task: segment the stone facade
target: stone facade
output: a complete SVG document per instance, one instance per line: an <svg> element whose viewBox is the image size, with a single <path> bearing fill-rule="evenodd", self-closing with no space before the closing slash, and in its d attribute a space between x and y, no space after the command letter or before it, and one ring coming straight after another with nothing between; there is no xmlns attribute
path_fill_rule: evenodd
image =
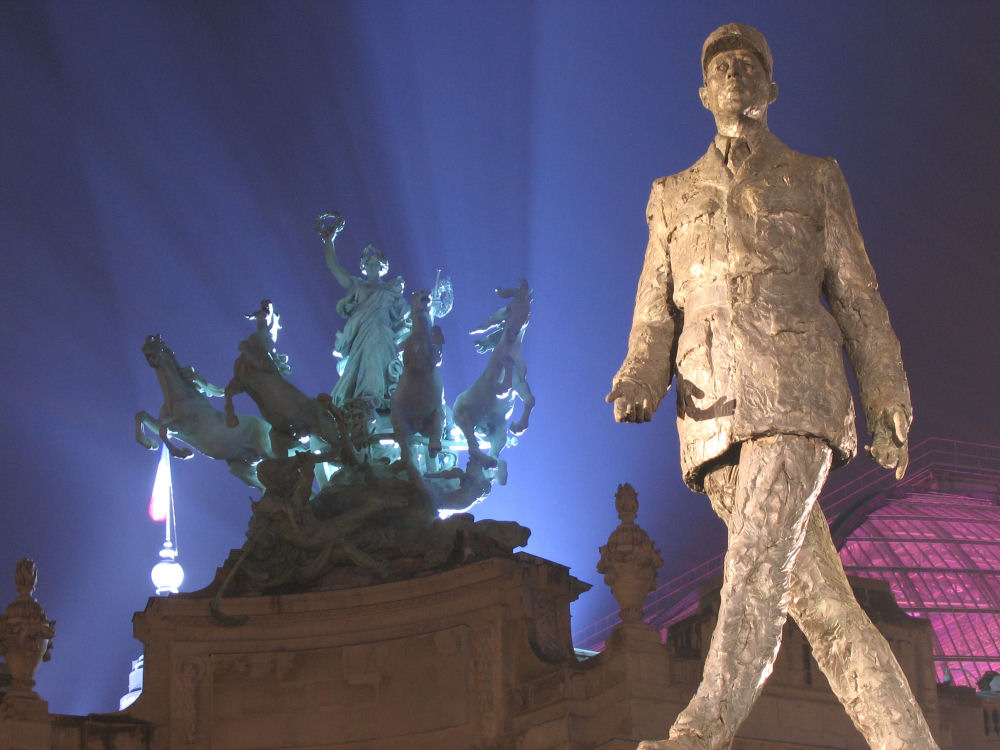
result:
<svg viewBox="0 0 1000 750"><path fill-rule="evenodd" d="M522 553L455 567L432 575L380 585L283 595L237 597L221 602L227 616L247 619L239 626L226 626L210 615L211 590L151 600L134 619L134 632L145 648L145 686L140 699L123 712L83 717L42 714L11 716L0 700L0 749L15 750L633 750L638 739L662 736L697 685L717 602L717 589L707 589L698 612L670 630L666 645L645 622L623 623L611 634L601 654L585 658L573 652L568 605L588 587L559 565ZM790 625L774 675L734 745L737 750L862 750L865 746L821 676L802 636ZM989 734L991 715L1000 705L965 689L934 686L928 624L900 613L883 583L860 582L857 589L863 605L890 641L944 750L1000 750L1000 733Z"/></svg>

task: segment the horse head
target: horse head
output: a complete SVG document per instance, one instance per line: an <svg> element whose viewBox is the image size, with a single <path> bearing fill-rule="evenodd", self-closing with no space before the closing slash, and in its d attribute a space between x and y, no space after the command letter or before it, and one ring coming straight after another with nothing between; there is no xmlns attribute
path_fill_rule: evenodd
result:
<svg viewBox="0 0 1000 750"><path fill-rule="evenodd" d="M160 334L148 335L142 347L142 351L147 361L150 366L157 369L169 364L176 366L176 359L174 353L165 344Z"/></svg>
<svg viewBox="0 0 1000 750"><path fill-rule="evenodd" d="M440 364L444 339L440 326L432 325L430 312L432 301L430 290L424 289L413 293L411 297L411 317L412 325L411 332L403 344L404 367L433 366Z"/></svg>
<svg viewBox="0 0 1000 750"><path fill-rule="evenodd" d="M474 342L478 353L485 353L493 351L503 338L506 331L511 331L513 337L519 336L527 324L530 316L530 307L533 297L533 291L529 288L526 280L522 278L518 287L502 288L498 286L495 290L499 297L512 300L496 311L485 323L470 331L470 335L484 335L483 339Z"/></svg>
<svg viewBox="0 0 1000 750"><path fill-rule="evenodd" d="M414 292L411 296L411 300L412 314L414 318L426 316L429 318L432 299L430 291L426 289L422 289Z"/></svg>
<svg viewBox="0 0 1000 750"><path fill-rule="evenodd" d="M527 325L530 315L530 306L533 299L533 293L525 279L521 277L519 287L503 288L497 288L496 293L503 298L507 298L511 300L506 307L505 323L504 328L518 333Z"/></svg>

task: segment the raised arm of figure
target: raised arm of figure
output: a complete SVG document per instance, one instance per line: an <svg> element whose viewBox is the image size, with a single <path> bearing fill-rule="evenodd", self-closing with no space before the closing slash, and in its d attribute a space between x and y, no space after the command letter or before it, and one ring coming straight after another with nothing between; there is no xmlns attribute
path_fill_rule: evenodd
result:
<svg viewBox="0 0 1000 750"><path fill-rule="evenodd" d="M336 237L343 229L346 222L338 212L327 212L317 217L315 224L316 230L323 241L327 266L340 285L347 289L351 287L351 277L339 262L334 245Z"/></svg>

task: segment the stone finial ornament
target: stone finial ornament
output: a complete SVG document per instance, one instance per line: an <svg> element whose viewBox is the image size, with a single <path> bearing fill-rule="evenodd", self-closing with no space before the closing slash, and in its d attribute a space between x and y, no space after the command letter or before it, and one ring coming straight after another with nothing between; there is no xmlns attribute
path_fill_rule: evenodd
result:
<svg viewBox="0 0 1000 750"><path fill-rule="evenodd" d="M620 615L624 623L633 623L642 620L644 599L656 586L657 569L664 563L659 553L646 531L634 523L638 509L637 493L629 483L618 485L615 504L621 523L611 534L606 545L600 548L601 557L596 570L602 574L620 607Z"/></svg>
<svg viewBox="0 0 1000 750"><path fill-rule="evenodd" d="M37 568L32 560L24 558L17 563L15 571L15 584L19 595L7 608L5 613L0 616L0 654L5 660L11 675L11 692L4 698L4 703L41 702L40 698L34 690L34 674L41 661L49 661L55 622L47 619L43 608L32 595L37 581Z"/></svg>

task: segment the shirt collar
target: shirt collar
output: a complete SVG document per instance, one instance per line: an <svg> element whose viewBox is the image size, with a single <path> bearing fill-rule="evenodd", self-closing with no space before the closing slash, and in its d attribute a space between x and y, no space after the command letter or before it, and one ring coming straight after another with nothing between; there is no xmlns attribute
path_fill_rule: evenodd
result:
<svg viewBox="0 0 1000 750"><path fill-rule="evenodd" d="M745 141L751 154L757 149L767 134L766 130L762 128L743 136L732 137L716 134L714 141L716 147L725 162L732 143L741 138Z"/></svg>

